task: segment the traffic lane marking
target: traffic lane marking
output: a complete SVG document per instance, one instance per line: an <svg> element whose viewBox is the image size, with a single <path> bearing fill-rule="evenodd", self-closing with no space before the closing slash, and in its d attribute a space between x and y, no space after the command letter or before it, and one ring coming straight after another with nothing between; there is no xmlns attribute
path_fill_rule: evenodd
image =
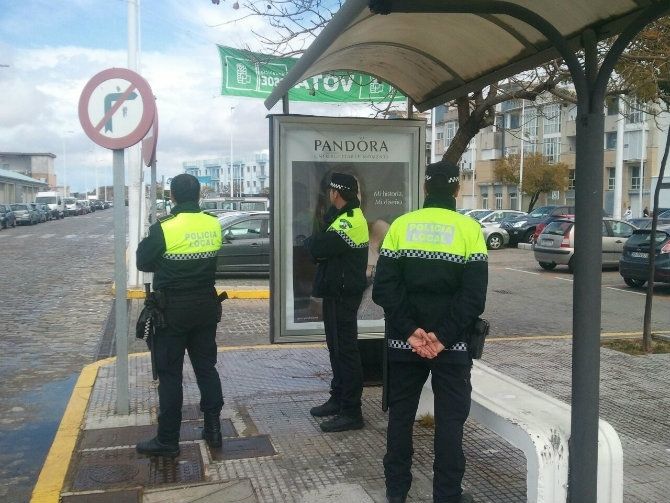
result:
<svg viewBox="0 0 670 503"><path fill-rule="evenodd" d="M574 279L570 278L566 278L558 276L551 276L547 273L530 271L526 270L507 267L505 267L504 270L534 275L538 275L545 276L549 278L563 281L573 283ZM616 291L638 295L646 295L646 293L633 290L629 288L622 286L617 287L615 282L612 284L601 284L601 288L604 289L616 290ZM670 300L670 299L664 296L660 296L655 293L653 299ZM494 269L500 269L499 267Z"/></svg>
<svg viewBox="0 0 670 503"><path fill-rule="evenodd" d="M536 272L519 269L507 267L504 269L508 270L528 274L534 275L538 275L542 274L540 272Z"/></svg>

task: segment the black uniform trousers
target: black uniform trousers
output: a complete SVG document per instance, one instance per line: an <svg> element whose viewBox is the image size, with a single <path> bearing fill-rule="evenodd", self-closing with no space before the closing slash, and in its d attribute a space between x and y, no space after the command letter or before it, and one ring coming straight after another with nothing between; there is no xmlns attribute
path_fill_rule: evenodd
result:
<svg viewBox="0 0 670 503"><path fill-rule="evenodd" d="M323 318L327 344L333 376L331 383L331 396L340 406L340 414L352 417L359 417L361 413L361 401L363 382L363 376L362 367L358 344L357 312L362 300L362 295L323 299Z"/></svg>
<svg viewBox="0 0 670 503"><path fill-rule="evenodd" d="M469 413L471 392L470 373L471 366L426 359L422 361L389 361L389 417L387 433L387 452L383 461L388 496L399 496L408 494L412 480L411 469L413 450L412 436L414 423L422 388L431 371L435 414L433 499L435 503L457 503L462 493L461 483L465 469L465 458L462 447L463 425Z"/></svg>
<svg viewBox="0 0 670 503"><path fill-rule="evenodd" d="M218 303L213 289L193 291L182 293L166 292L165 322L167 326L159 330L154 340L155 360L159 382L158 440L164 443L173 444L179 441L183 399L182 374L185 350L187 351L195 374L201 397L200 408L204 413L219 414L223 406L222 390L219 375L215 367L217 360L216 332Z"/></svg>

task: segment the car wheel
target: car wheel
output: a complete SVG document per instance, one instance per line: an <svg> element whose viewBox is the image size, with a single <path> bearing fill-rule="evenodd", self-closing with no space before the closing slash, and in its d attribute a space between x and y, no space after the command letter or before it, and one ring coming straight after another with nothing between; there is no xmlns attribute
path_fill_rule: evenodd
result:
<svg viewBox="0 0 670 503"><path fill-rule="evenodd" d="M503 245L503 239L501 235L499 234L492 234L488 237L487 241L487 245L489 249L495 250L500 249Z"/></svg>
<svg viewBox="0 0 670 503"><path fill-rule="evenodd" d="M570 273L574 273L574 257L571 257L568 263L568 270Z"/></svg>
<svg viewBox="0 0 670 503"><path fill-rule="evenodd" d="M642 280L631 278L623 277L624 281L629 287L636 288L640 288L644 286L646 282L646 280Z"/></svg>
<svg viewBox="0 0 670 503"><path fill-rule="evenodd" d="M539 262L539 264L543 269L548 270L552 270L556 267L556 263L550 262Z"/></svg>
<svg viewBox="0 0 670 503"><path fill-rule="evenodd" d="M523 238L523 242L526 243L530 244L534 244L534 229L530 229L524 234Z"/></svg>

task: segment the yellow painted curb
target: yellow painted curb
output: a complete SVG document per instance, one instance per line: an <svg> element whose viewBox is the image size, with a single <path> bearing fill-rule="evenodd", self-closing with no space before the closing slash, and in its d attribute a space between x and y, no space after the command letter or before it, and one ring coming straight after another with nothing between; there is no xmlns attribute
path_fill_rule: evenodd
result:
<svg viewBox="0 0 670 503"><path fill-rule="evenodd" d="M233 299L270 299L270 293L268 289L255 289L247 290L225 289L218 288L217 293L225 291L228 293L228 298ZM145 299L145 291L142 289L129 288L127 291L126 299ZM112 286L112 295L115 295L115 286Z"/></svg>
<svg viewBox="0 0 670 503"><path fill-rule="evenodd" d="M60 495L76 444L93 386L100 367L111 362L113 358L100 360L84 367L76 383L51 447L48 453L31 497L31 503L59 503Z"/></svg>

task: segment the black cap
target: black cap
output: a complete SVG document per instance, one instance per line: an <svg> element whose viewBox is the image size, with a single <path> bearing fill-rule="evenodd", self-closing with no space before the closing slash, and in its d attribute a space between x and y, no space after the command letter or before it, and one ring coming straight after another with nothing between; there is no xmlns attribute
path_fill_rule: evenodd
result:
<svg viewBox="0 0 670 503"><path fill-rule="evenodd" d="M430 164L426 167L425 180L428 181L435 176L442 176L446 178L447 183L455 183L459 181L460 177L460 168L455 164L445 160L443 160L438 162Z"/></svg>
<svg viewBox="0 0 670 503"><path fill-rule="evenodd" d="M358 184L356 178L352 175L340 173L332 173L331 180L329 186L331 188L342 191L348 191L356 193L358 192Z"/></svg>

